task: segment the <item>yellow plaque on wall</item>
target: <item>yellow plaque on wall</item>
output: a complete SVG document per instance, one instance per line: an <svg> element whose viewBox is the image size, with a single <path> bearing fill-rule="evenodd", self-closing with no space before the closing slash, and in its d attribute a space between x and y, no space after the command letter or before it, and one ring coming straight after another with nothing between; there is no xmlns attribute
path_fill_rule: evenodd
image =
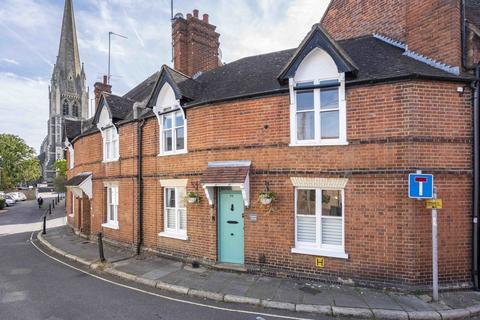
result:
<svg viewBox="0 0 480 320"><path fill-rule="evenodd" d="M325 267L324 266L324 258L322 257L316 257L315 263L316 265L316 267L321 268Z"/></svg>

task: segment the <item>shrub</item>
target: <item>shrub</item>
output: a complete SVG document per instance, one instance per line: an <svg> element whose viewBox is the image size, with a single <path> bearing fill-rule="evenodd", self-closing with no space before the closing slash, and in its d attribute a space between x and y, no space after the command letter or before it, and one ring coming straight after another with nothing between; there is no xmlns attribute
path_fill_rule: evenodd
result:
<svg viewBox="0 0 480 320"><path fill-rule="evenodd" d="M5 199L1 198L0 199L0 210L4 209L5 207Z"/></svg>

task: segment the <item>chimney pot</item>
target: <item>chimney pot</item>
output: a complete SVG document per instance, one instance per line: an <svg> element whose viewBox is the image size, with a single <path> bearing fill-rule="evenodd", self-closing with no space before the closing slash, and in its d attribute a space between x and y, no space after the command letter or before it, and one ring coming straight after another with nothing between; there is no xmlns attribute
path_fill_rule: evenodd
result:
<svg viewBox="0 0 480 320"><path fill-rule="evenodd" d="M209 23L209 15L207 14L203 14L203 22L208 23Z"/></svg>
<svg viewBox="0 0 480 320"><path fill-rule="evenodd" d="M192 18L192 14L190 13L187 14L187 19L191 19Z"/></svg>
<svg viewBox="0 0 480 320"><path fill-rule="evenodd" d="M199 14L199 10L198 9L194 9L193 12L194 17L197 18L198 18Z"/></svg>
<svg viewBox="0 0 480 320"><path fill-rule="evenodd" d="M103 84L108 84L108 77L109 76L105 75L103 77Z"/></svg>

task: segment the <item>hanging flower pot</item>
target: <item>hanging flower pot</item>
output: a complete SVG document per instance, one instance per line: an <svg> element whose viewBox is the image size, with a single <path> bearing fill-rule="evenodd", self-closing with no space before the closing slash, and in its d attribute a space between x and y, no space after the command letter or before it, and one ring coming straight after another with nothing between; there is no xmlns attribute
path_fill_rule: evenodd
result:
<svg viewBox="0 0 480 320"><path fill-rule="evenodd" d="M259 194L258 200L261 205L270 209L272 204L275 200L276 199L276 195L274 192L268 191L264 191Z"/></svg>
<svg viewBox="0 0 480 320"><path fill-rule="evenodd" d="M187 193L186 198L187 202L191 204L198 203L199 201L199 197L197 193L192 191L191 191Z"/></svg>

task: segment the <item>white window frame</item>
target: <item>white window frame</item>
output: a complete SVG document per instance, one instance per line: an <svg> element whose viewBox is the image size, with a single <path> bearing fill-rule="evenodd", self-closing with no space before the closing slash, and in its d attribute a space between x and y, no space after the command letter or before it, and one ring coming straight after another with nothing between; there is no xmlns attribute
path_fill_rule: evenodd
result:
<svg viewBox="0 0 480 320"><path fill-rule="evenodd" d="M345 204L344 189L334 188L297 187L295 189L294 201L295 239L295 247L291 249L292 253L306 254L311 255L318 255L337 258L348 259L348 254L345 253ZM321 243L321 226L323 216L322 215L322 191L326 190L340 191L342 203L342 245L326 245ZM300 190L315 190L316 194L315 222L316 236L316 243L299 242L297 239L297 216L298 218L297 209L298 191ZM328 218L339 219L335 217L330 217Z"/></svg>
<svg viewBox="0 0 480 320"><path fill-rule="evenodd" d="M103 147L103 162L110 162L119 160L119 136L118 129L113 125L102 129Z"/></svg>
<svg viewBox="0 0 480 320"><path fill-rule="evenodd" d="M179 154L183 154L187 153L187 120L183 111L181 108L175 108L171 112L161 115L157 115L159 124L160 147L160 151L159 156L165 156ZM172 127L167 130L172 130L172 150L168 151L165 150L164 132L165 131L163 124L165 118L170 117L172 122ZM177 139L176 134L176 129L183 127L184 133L184 148L177 150L176 143ZM183 118L183 126L176 126L176 118L180 113ZM167 111L170 108L166 108Z"/></svg>
<svg viewBox="0 0 480 320"><path fill-rule="evenodd" d="M71 207L71 213L68 215L72 218L74 217L75 211L75 195L73 191L71 191L71 200L72 198Z"/></svg>
<svg viewBox="0 0 480 320"><path fill-rule="evenodd" d="M118 183L109 182L104 185L107 189L107 199L106 199L107 213L106 211L107 216L106 223L102 224L102 227L105 227L113 229L119 229L119 187ZM113 219L111 219L112 214L111 209L112 205L114 210L113 215Z"/></svg>
<svg viewBox="0 0 480 320"><path fill-rule="evenodd" d="M167 237L182 240L188 240L187 232L188 226L188 218L187 207L185 204L185 199L181 198L180 197L181 192L178 191L183 188L183 194L186 195L186 187L182 186L175 186L163 186L163 199L164 231L160 232L159 236ZM175 189L175 207L167 207L167 189ZM168 228L168 218L167 209L175 209L175 220L176 224L175 228ZM180 230L180 210L185 210L185 230Z"/></svg>
<svg viewBox="0 0 480 320"><path fill-rule="evenodd" d="M306 80L296 82L293 78L289 78L290 100L290 146L317 146L340 145L348 145L346 133L347 128L346 111L345 84L345 80L344 73L339 73L337 77L329 77ZM339 100L339 104L338 108L332 109L321 109L320 92L323 89L319 88L313 89L314 101L314 139L308 140L297 140L297 110L296 95L297 91L295 88L297 84L313 82L313 85L318 85L324 81L338 81L340 85L338 86ZM321 129L320 125L321 121L321 112L332 111L335 110L339 111L339 138L321 138Z"/></svg>

